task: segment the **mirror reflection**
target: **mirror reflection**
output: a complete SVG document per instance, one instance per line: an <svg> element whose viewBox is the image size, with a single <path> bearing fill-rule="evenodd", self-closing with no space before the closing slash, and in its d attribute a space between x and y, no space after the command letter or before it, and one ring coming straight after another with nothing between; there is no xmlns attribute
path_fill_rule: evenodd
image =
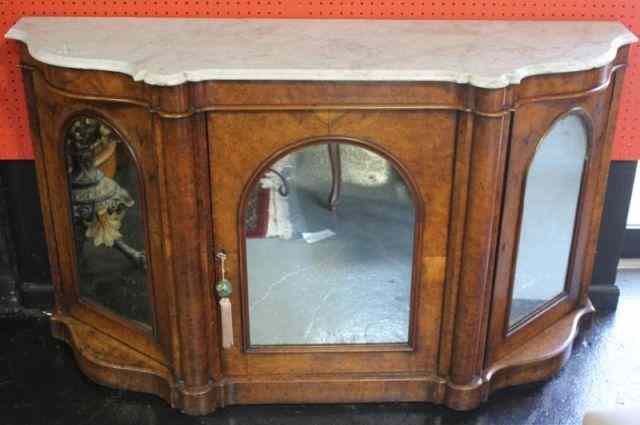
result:
<svg viewBox="0 0 640 425"><path fill-rule="evenodd" d="M357 145L336 142L302 147L289 153L266 169L248 194L244 210L250 334L250 345L408 343L414 234L416 212L409 188L391 162L378 154Z"/></svg>
<svg viewBox="0 0 640 425"><path fill-rule="evenodd" d="M66 135L65 144L73 226L80 295L128 319L151 325L151 312L146 281L146 256L144 252L144 232L137 172L133 158L124 143L111 128L99 120L91 117L80 117L71 123Z"/></svg>
<svg viewBox="0 0 640 425"><path fill-rule="evenodd" d="M584 164L587 151L587 132L582 118L576 115L568 115L557 122L551 130L540 143L527 175L515 272L509 322L512 325L534 312L540 307L564 291L567 275Z"/></svg>

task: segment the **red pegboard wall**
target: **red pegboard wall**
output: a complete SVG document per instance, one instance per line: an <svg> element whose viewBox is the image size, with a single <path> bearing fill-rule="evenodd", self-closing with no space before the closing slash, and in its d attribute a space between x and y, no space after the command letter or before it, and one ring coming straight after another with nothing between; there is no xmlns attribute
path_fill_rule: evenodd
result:
<svg viewBox="0 0 640 425"><path fill-rule="evenodd" d="M128 0L107 1L87 0L56 0L6 1L0 0L0 32L4 33L22 16L137 16L141 17L160 16L202 18L206 17L219 18L245 17L250 18L319 18L402 19L475 19L498 20L619 20L636 33L640 30L639 1L635 0L564 0L470 1L365 1L309 0L269 1L161 0L144 1ZM32 152L26 110L15 42L2 40L0 44L0 159L32 159ZM613 159L640 159L640 137L637 133L637 122L640 118L640 110L637 106L640 96L640 61L636 60L640 51L640 46L631 49L631 66L627 74L617 128Z"/></svg>

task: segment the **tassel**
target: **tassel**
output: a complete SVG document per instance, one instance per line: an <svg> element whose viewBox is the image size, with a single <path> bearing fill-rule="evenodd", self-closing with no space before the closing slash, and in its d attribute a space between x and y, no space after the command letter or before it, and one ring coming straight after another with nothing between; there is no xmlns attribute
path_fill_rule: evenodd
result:
<svg viewBox="0 0 640 425"><path fill-rule="evenodd" d="M219 252L215 257L220 260L220 268L221 278L216 285L216 289L219 299L222 337L222 348L227 349L233 346L233 338L232 309L230 298L232 291L232 286L230 281L226 278L225 261L227 257L224 252Z"/></svg>
<svg viewBox="0 0 640 425"><path fill-rule="evenodd" d="M219 302L220 310L221 323L222 337L222 346L225 350L233 346L233 335L232 312L231 303L229 298L220 298Z"/></svg>

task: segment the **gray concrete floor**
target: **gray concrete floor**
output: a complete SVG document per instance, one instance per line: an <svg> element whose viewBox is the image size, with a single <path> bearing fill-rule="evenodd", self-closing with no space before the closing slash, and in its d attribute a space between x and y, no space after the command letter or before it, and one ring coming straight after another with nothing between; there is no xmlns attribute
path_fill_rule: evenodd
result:
<svg viewBox="0 0 640 425"><path fill-rule="evenodd" d="M273 167L279 170L286 180L290 190L287 196L282 196L272 189L268 216L277 218L279 231L268 232L270 237L246 239L247 256L250 340L253 345L394 343L406 343L408 339L415 218L415 210L406 185L387 160L363 148L349 145L341 145L341 197L335 212L328 209L328 197L331 187L332 177L327 145L304 147L278 161ZM331 231L330 237L311 243L303 237L305 233Z"/></svg>
<svg viewBox="0 0 640 425"><path fill-rule="evenodd" d="M61 425L79 424L112 425L166 425L262 424L287 425L301 424L336 425L349 424L460 425L578 425L587 409L608 407L640 405L640 339L637 332L640 319L640 271L624 271L619 274L618 283L622 293L618 310L613 313L596 313L593 327L576 344L574 352L568 363L556 377L548 382L503 390L491 396L488 402L473 412L457 412L427 403L398 403L327 405L232 406L205 417L189 417L169 408L164 402L153 396L108 389L92 383L80 373L67 345L51 338L46 318L0 321L0 425Z"/></svg>
<svg viewBox="0 0 640 425"><path fill-rule="evenodd" d="M251 343L255 345L306 344L406 343L408 338L415 211L409 201L388 196L381 200L363 196L357 188L344 185L344 194L336 211L331 213L327 208L325 200L318 199L322 191L294 190L287 201L291 204L297 203L303 214L304 224L294 219L294 228L314 232L328 229L336 234L328 238L311 244L295 233L292 239L268 238L247 240L247 257Z"/></svg>

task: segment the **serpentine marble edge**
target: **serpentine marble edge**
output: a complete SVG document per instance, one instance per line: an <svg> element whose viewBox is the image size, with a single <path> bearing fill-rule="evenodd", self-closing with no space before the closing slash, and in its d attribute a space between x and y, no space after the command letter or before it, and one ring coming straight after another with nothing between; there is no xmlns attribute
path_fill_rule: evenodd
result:
<svg viewBox="0 0 640 425"><path fill-rule="evenodd" d="M605 65L613 60L619 47L636 42L637 37L619 22L537 21L419 21L329 20L265 20L149 18L85 18L27 17L19 20L4 37L25 42L33 58L48 64L71 68L121 72L152 85L176 85L191 81L218 80L391 81L446 81L469 84L483 88L499 88L518 83L524 78L533 75L587 70Z"/></svg>

